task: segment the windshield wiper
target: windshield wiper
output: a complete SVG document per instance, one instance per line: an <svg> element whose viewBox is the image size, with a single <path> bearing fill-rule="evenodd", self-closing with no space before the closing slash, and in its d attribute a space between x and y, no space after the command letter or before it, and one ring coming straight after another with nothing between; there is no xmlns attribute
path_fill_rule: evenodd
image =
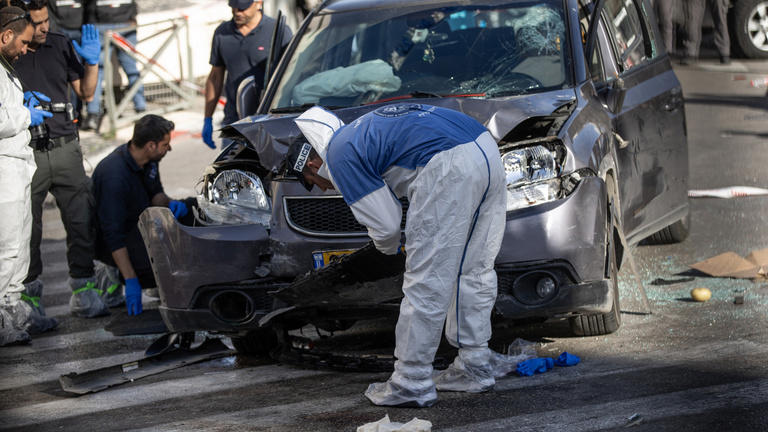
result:
<svg viewBox="0 0 768 432"><path fill-rule="evenodd" d="M368 105L387 102L404 99L419 98L434 98L457 97L483 97L487 96L486 93L473 93L451 94L438 94L429 92L415 91L408 94L401 95L387 98L380 99L372 102L365 103L364 105Z"/></svg>
<svg viewBox="0 0 768 432"><path fill-rule="evenodd" d="M280 107L272 109L268 112L275 114L282 113L292 113L303 112L312 107L317 106L322 106L315 103L306 103L299 106ZM342 106L323 106L321 107L327 110L333 110L343 108Z"/></svg>

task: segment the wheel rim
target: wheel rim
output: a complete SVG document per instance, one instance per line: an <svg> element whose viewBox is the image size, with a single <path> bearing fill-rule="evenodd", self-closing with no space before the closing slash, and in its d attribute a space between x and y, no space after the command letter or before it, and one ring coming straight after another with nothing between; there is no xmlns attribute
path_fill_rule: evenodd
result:
<svg viewBox="0 0 768 432"><path fill-rule="evenodd" d="M752 45L757 49L761 51L768 52L768 1L757 3L755 7L751 10L746 25L746 31Z"/></svg>

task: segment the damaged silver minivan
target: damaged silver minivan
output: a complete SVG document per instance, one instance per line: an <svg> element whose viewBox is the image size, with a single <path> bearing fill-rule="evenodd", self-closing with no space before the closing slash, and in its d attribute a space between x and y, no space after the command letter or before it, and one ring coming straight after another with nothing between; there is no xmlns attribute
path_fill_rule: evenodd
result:
<svg viewBox="0 0 768 432"><path fill-rule="evenodd" d="M282 162L289 145L304 138L292 120L314 104L331 110L346 122L385 104L408 100L462 111L484 124L497 141L507 175L507 223L502 248L496 260L499 290L494 313L502 320L568 318L574 335L597 335L616 331L621 321L617 275L624 245L618 241L621 230L629 243L682 241L688 234L688 154L682 90L659 37L649 0L331 0L323 2L301 25L280 61L266 66L274 72L259 104L244 84L238 106L244 118L221 132L233 141L204 173L196 226L181 226L166 208L150 207L139 221L159 286L162 316L171 331L209 330L231 334L238 350L251 351L263 349L273 322L289 328L311 323L328 330L346 329L354 321L397 311L400 296L398 277L391 280L393 287L361 286L357 292L320 292L308 296L290 291L290 281L366 244L367 235L337 192L306 191L295 179L284 176Z"/></svg>

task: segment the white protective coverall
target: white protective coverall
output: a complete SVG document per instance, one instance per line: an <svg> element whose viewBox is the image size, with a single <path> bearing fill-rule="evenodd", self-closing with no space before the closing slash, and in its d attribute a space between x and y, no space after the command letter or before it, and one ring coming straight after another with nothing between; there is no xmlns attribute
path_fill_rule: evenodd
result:
<svg viewBox="0 0 768 432"><path fill-rule="evenodd" d="M396 328L395 371L387 382L370 385L365 395L376 405L431 406L437 398L435 389L478 392L490 389L495 383L489 364L490 352L487 344L491 334L490 316L496 298L497 284L494 262L500 248L505 226L506 198L505 175L496 142L481 124L460 112L432 106L408 103L385 106L362 116L347 126L329 112L315 106L297 118L296 123L324 161L318 175L329 179L343 196L358 221L365 226L377 249L386 254L397 254L401 240L401 205L397 198L407 196L409 203L405 231L406 269L400 313ZM459 349L459 354L450 368L433 378L432 366L444 324L447 341Z"/></svg>
<svg viewBox="0 0 768 432"><path fill-rule="evenodd" d="M23 281L27 274L30 259L29 250L32 220L31 209L31 180L36 168L33 155L33 150L29 147L30 135L28 128L30 124L30 112L24 107L22 86L17 78L4 67L0 65L0 222L0 289L0 306L13 307L20 303L21 294L24 289ZM8 324L9 317L5 313L0 319L4 324L0 327L0 346L4 341L11 344L16 336L3 333L12 330Z"/></svg>

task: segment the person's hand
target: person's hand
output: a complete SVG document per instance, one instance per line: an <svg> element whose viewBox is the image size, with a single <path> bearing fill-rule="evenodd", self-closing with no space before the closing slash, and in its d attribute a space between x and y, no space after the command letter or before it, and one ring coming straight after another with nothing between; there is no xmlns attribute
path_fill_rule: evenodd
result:
<svg viewBox="0 0 768 432"><path fill-rule="evenodd" d="M24 104L26 105L31 103L33 107L34 106L39 106L41 102L49 102L51 101L49 97L42 93L33 91L25 91L23 95Z"/></svg>
<svg viewBox="0 0 768 432"><path fill-rule="evenodd" d="M98 65L101 51L101 44L98 31L93 24L86 24L82 26L82 31L81 42L72 41L75 51L90 65Z"/></svg>
<svg viewBox="0 0 768 432"><path fill-rule="evenodd" d="M204 123L202 131L202 138L205 144L207 144L211 149L215 149L216 147L215 143L212 136L213 132L213 126L211 117L204 117Z"/></svg>
<svg viewBox="0 0 768 432"><path fill-rule="evenodd" d="M126 306L128 315L138 315L143 312L142 303L141 286L137 278L125 279L125 294Z"/></svg>
<svg viewBox="0 0 768 432"><path fill-rule="evenodd" d="M40 105L40 100L37 99L41 96L46 98L44 101L48 102L51 100L38 92L36 96L34 92L30 92L30 97L26 100L25 107L30 111L30 127L38 126L43 123L46 118L50 118L54 115L47 111L37 109L36 106Z"/></svg>
<svg viewBox="0 0 768 432"><path fill-rule="evenodd" d="M181 217L187 216L188 210L186 205L184 202L176 200L171 200L168 206L177 220Z"/></svg>

